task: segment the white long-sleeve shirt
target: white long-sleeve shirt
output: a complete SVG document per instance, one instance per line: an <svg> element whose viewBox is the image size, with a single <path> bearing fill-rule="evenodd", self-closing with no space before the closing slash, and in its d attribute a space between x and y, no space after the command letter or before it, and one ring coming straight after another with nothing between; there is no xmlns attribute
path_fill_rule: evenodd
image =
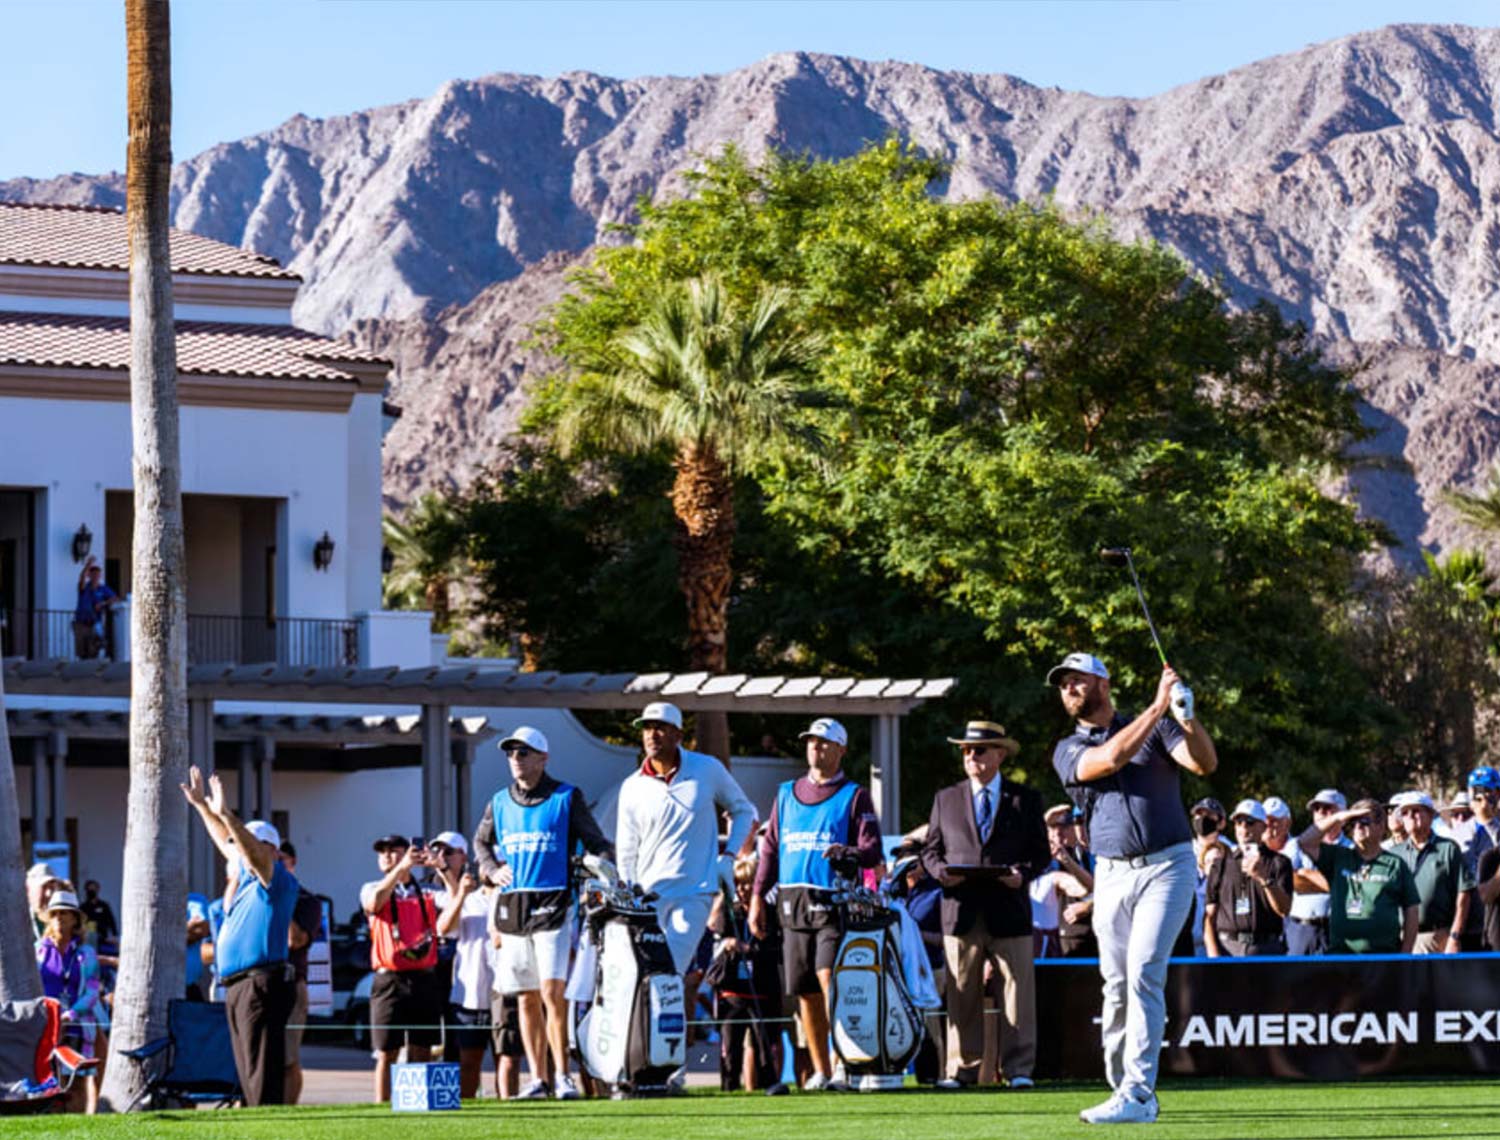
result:
<svg viewBox="0 0 1500 1140"><path fill-rule="evenodd" d="M680 748L680 766L670 781L639 770L624 780L619 791L615 837L618 868L622 878L664 897L711 893L716 889L719 848L717 814L719 808L730 814L729 853L736 852L748 836L756 818L756 809L726 768L712 757Z"/></svg>

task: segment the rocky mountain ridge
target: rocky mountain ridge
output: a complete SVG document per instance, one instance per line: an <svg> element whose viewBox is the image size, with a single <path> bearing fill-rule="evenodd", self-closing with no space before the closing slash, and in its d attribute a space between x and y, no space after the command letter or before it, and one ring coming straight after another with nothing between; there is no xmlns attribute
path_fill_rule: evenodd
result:
<svg viewBox="0 0 1500 1140"><path fill-rule="evenodd" d="M564 268L626 218L639 194L673 194L698 157L732 141L754 156L771 146L835 157L896 132L953 163L947 196L1051 197L1068 212L1107 214L1120 235L1161 240L1244 302L1264 295L1309 324L1339 354L1373 361L1360 380L1383 449L1410 467L1354 480L1364 503L1408 542L1448 546L1465 539L1437 503L1442 486L1476 483L1500 446L1492 399L1500 351L1500 29L1399 25L1307 48L1138 100L1036 88L1015 77L938 71L918 65L789 52L722 76L618 80L577 72L553 78L503 75L447 83L429 98L325 120L295 118L269 132L215 147L178 165L173 178L174 224L277 257L307 279L295 314L304 326L351 335L399 360L394 399L412 409L387 440L387 496L398 503L425 486L464 483L512 428L526 367L525 328L562 289ZM0 183L0 198L118 204L123 194L118 175Z"/></svg>

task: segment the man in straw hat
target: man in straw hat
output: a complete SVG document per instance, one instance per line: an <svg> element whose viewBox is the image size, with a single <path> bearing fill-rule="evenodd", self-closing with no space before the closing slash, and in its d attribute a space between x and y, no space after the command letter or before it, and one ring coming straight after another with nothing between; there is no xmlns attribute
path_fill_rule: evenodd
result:
<svg viewBox="0 0 1500 1140"><path fill-rule="evenodd" d="M939 791L933 801L923 863L943 888L941 914L947 982L947 1007L958 1043L939 1088L956 1089L977 1085L984 1050L984 972L986 961L993 961L1004 986L1001 1007L1001 1067L1012 1089L1031 1088L1036 1048L1035 997L1031 905L1025 884L1050 862L1049 847L1039 793L1001 777L1000 765L1020 750L999 723L971 720L961 735L948 740L960 748L965 779Z"/></svg>

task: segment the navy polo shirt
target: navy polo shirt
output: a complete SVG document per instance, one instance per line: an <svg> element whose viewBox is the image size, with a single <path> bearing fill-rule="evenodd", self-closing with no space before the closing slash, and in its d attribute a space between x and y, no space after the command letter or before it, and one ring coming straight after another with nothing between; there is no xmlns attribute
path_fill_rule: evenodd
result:
<svg viewBox="0 0 1500 1140"><path fill-rule="evenodd" d="M222 926L216 933L215 957L220 980L252 968L285 962L289 954L288 939L289 926L298 896L297 879L277 860L269 886L265 885L248 869L242 870L243 879L228 907Z"/></svg>
<svg viewBox="0 0 1500 1140"><path fill-rule="evenodd" d="M1077 767L1084 752L1107 741L1131 722L1118 711L1107 728L1077 724L1074 733L1060 741L1054 751L1053 764L1070 797L1086 814L1090 847L1095 855L1110 858L1131 858L1146 855L1191 839L1191 831L1181 797L1179 767L1170 752L1183 738L1182 728L1171 718L1160 719L1136 754L1115 774L1090 781L1077 780Z"/></svg>

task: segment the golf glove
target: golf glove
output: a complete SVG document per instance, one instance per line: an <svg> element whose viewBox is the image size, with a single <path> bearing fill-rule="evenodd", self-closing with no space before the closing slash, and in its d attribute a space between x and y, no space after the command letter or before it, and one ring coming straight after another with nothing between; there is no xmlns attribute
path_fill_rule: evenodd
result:
<svg viewBox="0 0 1500 1140"><path fill-rule="evenodd" d="M1193 719L1195 706L1193 691L1180 681L1173 684L1171 691L1170 706L1173 717L1181 724L1185 725Z"/></svg>

